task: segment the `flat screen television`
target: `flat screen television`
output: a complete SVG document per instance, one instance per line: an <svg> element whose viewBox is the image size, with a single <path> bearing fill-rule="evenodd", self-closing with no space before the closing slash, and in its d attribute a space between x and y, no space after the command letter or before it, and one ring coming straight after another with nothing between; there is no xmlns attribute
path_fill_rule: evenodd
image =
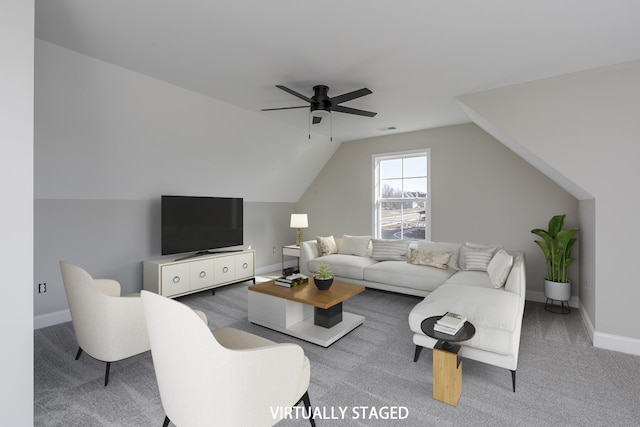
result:
<svg viewBox="0 0 640 427"><path fill-rule="evenodd" d="M161 199L161 253L165 255L199 251L205 253L209 250L243 245L243 198L215 197L175 196L163 195Z"/></svg>

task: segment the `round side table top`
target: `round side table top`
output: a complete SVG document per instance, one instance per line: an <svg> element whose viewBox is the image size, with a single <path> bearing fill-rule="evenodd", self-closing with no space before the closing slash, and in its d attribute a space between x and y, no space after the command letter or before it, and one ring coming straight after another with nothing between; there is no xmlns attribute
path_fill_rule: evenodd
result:
<svg viewBox="0 0 640 427"><path fill-rule="evenodd" d="M434 326L438 320L443 316L435 316L427 318L421 322L421 329L426 335L437 340L451 343L465 341L471 339L475 334L475 326L468 321L466 321L463 327L454 335L452 335L434 331Z"/></svg>

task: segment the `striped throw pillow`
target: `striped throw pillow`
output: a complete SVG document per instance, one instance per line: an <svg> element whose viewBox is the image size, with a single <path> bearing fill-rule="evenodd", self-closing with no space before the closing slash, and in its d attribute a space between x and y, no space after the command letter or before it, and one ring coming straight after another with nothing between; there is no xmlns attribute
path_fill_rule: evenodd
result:
<svg viewBox="0 0 640 427"><path fill-rule="evenodd" d="M371 258L378 261L393 260L406 260L409 246L411 242L410 240L384 239L372 239L372 253Z"/></svg>
<svg viewBox="0 0 640 427"><path fill-rule="evenodd" d="M487 271L488 266L493 256L495 250L492 248L488 248L484 249L476 248L462 247L462 254L464 258L465 270L483 271Z"/></svg>

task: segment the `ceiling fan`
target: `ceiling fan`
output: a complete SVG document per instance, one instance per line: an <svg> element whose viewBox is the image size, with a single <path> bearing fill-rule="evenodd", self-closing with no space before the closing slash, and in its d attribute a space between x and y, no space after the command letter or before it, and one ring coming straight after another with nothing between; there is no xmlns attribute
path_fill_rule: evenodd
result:
<svg viewBox="0 0 640 427"><path fill-rule="evenodd" d="M354 91L333 97L328 96L329 87L325 85L317 85L313 87L314 95L310 98L284 86L280 85L276 85L276 87L297 97L309 103L311 105L264 109L260 111L268 111L292 109L306 108L310 108L310 113L313 118L312 123L315 124L320 123L323 117L329 116L332 111L369 117L373 117L378 113L343 106L339 104L364 96L368 95L373 92L367 88L364 88Z"/></svg>

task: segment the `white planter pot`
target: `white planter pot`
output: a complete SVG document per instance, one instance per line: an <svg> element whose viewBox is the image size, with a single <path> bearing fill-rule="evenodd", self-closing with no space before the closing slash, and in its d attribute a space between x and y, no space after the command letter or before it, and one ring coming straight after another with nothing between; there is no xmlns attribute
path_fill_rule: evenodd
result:
<svg viewBox="0 0 640 427"><path fill-rule="evenodd" d="M556 282L545 280L545 284L544 291L546 297L552 300L559 301L569 301L571 297L571 282L567 283Z"/></svg>

